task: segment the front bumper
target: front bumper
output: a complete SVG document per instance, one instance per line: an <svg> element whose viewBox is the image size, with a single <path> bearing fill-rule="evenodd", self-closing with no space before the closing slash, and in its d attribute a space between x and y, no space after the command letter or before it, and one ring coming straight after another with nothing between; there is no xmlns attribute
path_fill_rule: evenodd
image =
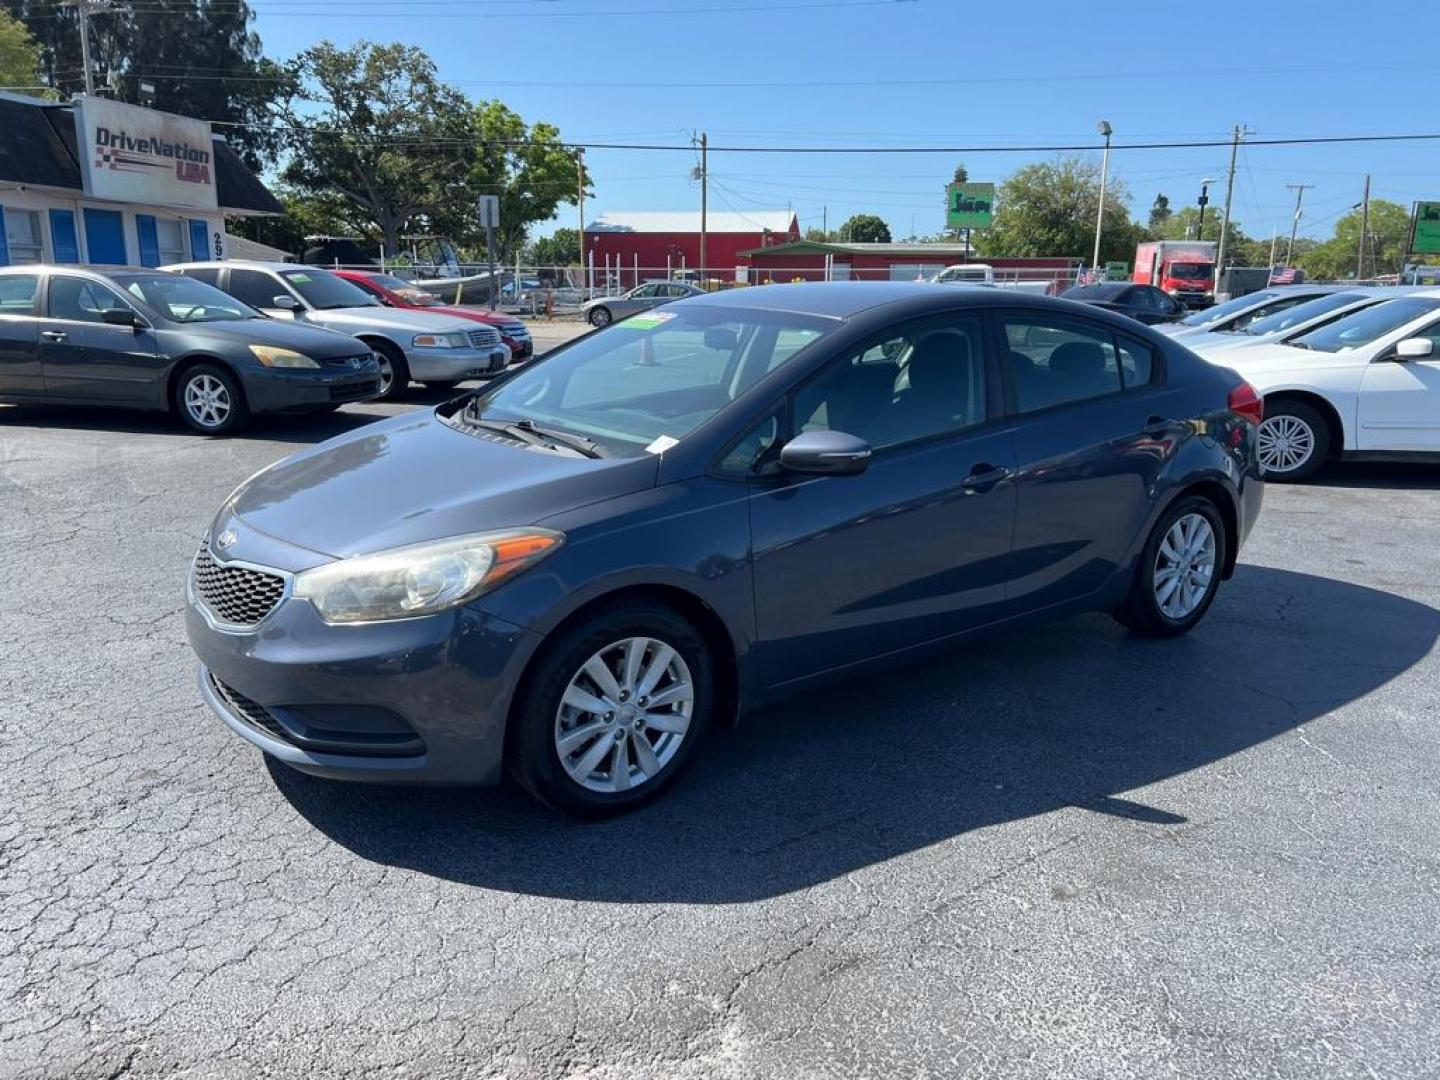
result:
<svg viewBox="0 0 1440 1080"><path fill-rule="evenodd" d="M186 610L187 634L200 661L199 680L201 697L233 732L299 771L329 778L405 784L490 784L501 776L506 718L522 670L541 639L538 634L468 608L417 619L365 626L329 626L305 602L287 598L251 632L235 632L218 628L192 594Z"/></svg>
<svg viewBox="0 0 1440 1080"><path fill-rule="evenodd" d="M380 393L379 366L372 358L353 367L313 370L259 368L242 370L241 377L247 404L252 413L298 410L339 403L370 400Z"/></svg>
<svg viewBox="0 0 1440 1080"><path fill-rule="evenodd" d="M419 381L456 382L473 378L484 378L503 372L510 362L510 351L504 344L497 344L483 348L441 349L425 347L412 347L406 350L406 357L412 379Z"/></svg>
<svg viewBox="0 0 1440 1080"><path fill-rule="evenodd" d="M507 335L503 338L504 344L511 350L511 363L517 363L526 360L533 356L534 350L533 340L528 334L523 337Z"/></svg>

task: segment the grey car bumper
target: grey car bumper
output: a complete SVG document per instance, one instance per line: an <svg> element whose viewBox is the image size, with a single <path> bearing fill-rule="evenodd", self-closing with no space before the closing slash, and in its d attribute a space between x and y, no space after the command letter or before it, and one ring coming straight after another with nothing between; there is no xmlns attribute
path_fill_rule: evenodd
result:
<svg viewBox="0 0 1440 1080"><path fill-rule="evenodd" d="M502 344L476 349L439 349L420 347L412 347L406 350L406 358L412 378L418 381L454 382L472 378L484 378L504 372L510 361L510 350Z"/></svg>

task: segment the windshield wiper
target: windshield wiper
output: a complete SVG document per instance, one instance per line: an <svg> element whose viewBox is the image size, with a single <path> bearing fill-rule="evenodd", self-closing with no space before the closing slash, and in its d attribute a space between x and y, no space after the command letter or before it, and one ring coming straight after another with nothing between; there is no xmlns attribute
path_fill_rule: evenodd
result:
<svg viewBox="0 0 1440 1080"><path fill-rule="evenodd" d="M531 420L509 421L482 418L472 413L473 404L459 414L463 421L469 425L501 433L527 444L553 450L559 445L591 458L598 458L602 456L596 444L586 437L537 427Z"/></svg>
<svg viewBox="0 0 1440 1080"><path fill-rule="evenodd" d="M1313 349L1310 345L1299 340L1293 340L1282 343L1290 347L1307 350Z"/></svg>

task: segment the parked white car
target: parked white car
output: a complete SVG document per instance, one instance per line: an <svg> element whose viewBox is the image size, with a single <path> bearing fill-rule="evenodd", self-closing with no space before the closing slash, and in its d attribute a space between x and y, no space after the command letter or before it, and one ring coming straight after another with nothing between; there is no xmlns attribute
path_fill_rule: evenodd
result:
<svg viewBox="0 0 1440 1080"><path fill-rule="evenodd" d="M1287 340L1206 356L1212 362L1239 372L1264 398L1265 414L1258 432L1259 457L1267 480L1285 482L1306 479L1331 457L1440 461L1440 289L1424 289L1378 303Z"/></svg>
<svg viewBox="0 0 1440 1080"><path fill-rule="evenodd" d="M929 279L932 284L990 287L1015 290L1047 296L1053 284L1053 279L1026 281L1016 279L997 278L993 266L983 263L964 263L946 267Z"/></svg>
<svg viewBox="0 0 1440 1080"><path fill-rule="evenodd" d="M1218 353L1291 339L1345 317L1354 312L1397 297L1414 293L1414 288L1351 287L1321 295L1254 320L1242 329L1226 330L1204 333L1181 339L1185 346L1211 359Z"/></svg>
<svg viewBox="0 0 1440 1080"><path fill-rule="evenodd" d="M1207 333L1242 331L1256 320L1332 292L1344 291L1345 286L1300 285L1270 287L1195 311L1180 321L1156 326L1156 331L1170 337L1185 340Z"/></svg>

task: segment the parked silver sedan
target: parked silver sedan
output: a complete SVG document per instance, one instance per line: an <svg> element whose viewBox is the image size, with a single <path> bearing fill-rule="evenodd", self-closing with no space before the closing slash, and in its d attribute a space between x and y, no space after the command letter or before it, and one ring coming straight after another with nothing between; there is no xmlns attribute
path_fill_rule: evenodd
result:
<svg viewBox="0 0 1440 1080"><path fill-rule="evenodd" d="M593 326L602 327L612 322L672 301L703 294L702 290L691 285L677 282L646 282L619 296L597 298L586 302L581 309L583 317Z"/></svg>

